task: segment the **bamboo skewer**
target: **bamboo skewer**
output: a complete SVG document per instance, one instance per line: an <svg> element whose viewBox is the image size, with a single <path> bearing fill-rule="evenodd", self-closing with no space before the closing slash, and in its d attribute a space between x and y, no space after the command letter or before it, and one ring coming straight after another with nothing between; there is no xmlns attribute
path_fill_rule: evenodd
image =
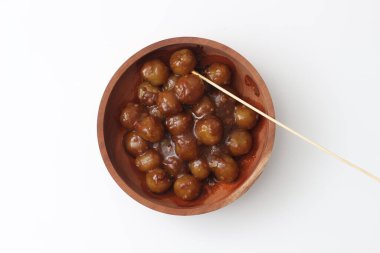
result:
<svg viewBox="0 0 380 253"><path fill-rule="evenodd" d="M221 87L196 71L192 71L193 74L199 76L200 78L208 83L222 92L226 94L247 107L279 126L291 133L322 151L340 161L373 179L380 183L380 178L368 171L360 167L338 155L332 151L324 147L312 140L306 137L298 132L287 126L270 116L248 103L227 90Z"/></svg>

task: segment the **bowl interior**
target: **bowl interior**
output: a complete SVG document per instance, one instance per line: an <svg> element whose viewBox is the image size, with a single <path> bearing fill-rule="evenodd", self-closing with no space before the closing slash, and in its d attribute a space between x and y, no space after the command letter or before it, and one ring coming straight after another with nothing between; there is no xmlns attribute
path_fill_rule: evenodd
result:
<svg viewBox="0 0 380 253"><path fill-rule="evenodd" d="M247 190L261 173L265 163L269 157L273 145L274 135L274 126L266 120L261 117L256 127L252 130L253 146L251 152L238 160L240 168L240 175L234 183L230 184L219 183L212 186L206 185L200 197L194 201L187 202L179 200L171 191L162 195L151 194L146 188L144 183L145 174L137 170L134 164L134 158L126 153L122 144L123 137L126 132L119 124L119 116L122 108L129 102L133 101L138 102L136 94L137 87L141 80L139 73L139 69L146 60L153 58L158 58L162 60L168 65L170 55L176 50L186 48L193 50L198 60L198 67L201 68L213 62L222 62L229 65L233 72L233 87L239 96L270 115L274 116L273 105L268 91L263 81L251 64L233 50L218 43L203 39L173 39L157 43L145 48L133 56L122 66L111 80L103 98L99 114L100 132L100 146L106 147L102 154L108 169L121 188L139 202L153 209L173 214L189 214L202 213L217 209L231 202Z"/></svg>

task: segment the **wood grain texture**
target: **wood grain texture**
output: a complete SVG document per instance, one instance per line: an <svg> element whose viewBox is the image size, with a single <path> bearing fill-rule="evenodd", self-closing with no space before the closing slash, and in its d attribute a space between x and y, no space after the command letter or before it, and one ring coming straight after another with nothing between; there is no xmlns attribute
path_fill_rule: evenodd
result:
<svg viewBox="0 0 380 253"><path fill-rule="evenodd" d="M238 180L231 184L218 183L211 191L205 190L197 200L189 202L179 201L166 195L161 196L152 194L147 191L142 183L142 174L136 169L132 158L124 150L122 146L122 139L126 129L121 128L118 120L121 109L127 102L136 101L136 89L140 81L139 70L145 60L155 58L159 58L167 63L172 52L182 48L190 48L196 53L200 65L206 65L213 61L221 61L229 65L233 71L233 87L241 98L273 117L275 116L273 104L268 90L264 82L254 67L243 57L238 53L230 48L217 42L202 38L186 37L181 37L160 41L144 48L129 58L116 72L106 88L101 101L98 114L97 129L98 141L101 154L108 171L120 187L136 201L152 209L165 213L177 215L192 215L210 212L226 206L235 200L248 190L262 172L271 154L274 143L275 133L275 125L264 118L260 119L258 124L252 132L254 146L249 154L243 157L239 162L241 172Z"/></svg>

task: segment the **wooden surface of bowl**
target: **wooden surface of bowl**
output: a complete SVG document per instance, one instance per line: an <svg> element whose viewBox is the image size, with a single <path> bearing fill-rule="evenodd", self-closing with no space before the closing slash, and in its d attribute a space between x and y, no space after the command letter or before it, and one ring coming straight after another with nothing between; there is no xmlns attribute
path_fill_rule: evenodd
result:
<svg viewBox="0 0 380 253"><path fill-rule="evenodd" d="M200 197L193 201L182 201L175 197L172 191L161 195L153 194L148 191L145 186L144 173L137 170L134 164L134 158L126 153L122 144L123 136L126 130L120 126L119 117L121 110L128 102L137 101L136 90L141 80L139 69L147 59L158 58L162 60L168 65L170 54L179 49L188 48L194 52L198 60L198 68L214 62L222 62L229 65L233 73L232 86L240 97L274 118L274 109L270 94L263 80L253 66L243 57L238 53L230 48L217 42L202 38L188 37L180 37L160 41L144 48L129 58L116 72L110 81L103 95L99 108L97 126L98 141L102 157L109 172L121 188L135 200L148 207L161 212L177 215L192 215L204 213L216 210L229 204L245 193L263 171L265 165L269 158L273 148L275 133L275 125L267 120L261 117L256 127L252 130L253 146L251 152L239 159L240 174L237 180L231 184L220 183L205 186Z"/></svg>

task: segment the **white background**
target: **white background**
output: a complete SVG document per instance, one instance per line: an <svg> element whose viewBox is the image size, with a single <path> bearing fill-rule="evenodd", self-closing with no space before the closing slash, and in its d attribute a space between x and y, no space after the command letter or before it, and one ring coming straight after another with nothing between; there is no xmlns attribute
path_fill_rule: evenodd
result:
<svg viewBox="0 0 380 253"><path fill-rule="evenodd" d="M151 1L26 1L0 0L0 149L1 153L0 176L0 252L193 252L209 251L236 252L380 252L380 185L278 128L273 154L263 175L246 194L229 206L212 213L190 217L171 216L153 211L135 202L118 187L105 168L98 149L96 134L97 109L103 92L111 76L128 57L147 45L162 39L178 36L196 36L214 39L235 49L252 62L268 85L273 98L278 119L380 176L379 132L380 84L380 6L378 1L278 0L256 1Z"/></svg>

